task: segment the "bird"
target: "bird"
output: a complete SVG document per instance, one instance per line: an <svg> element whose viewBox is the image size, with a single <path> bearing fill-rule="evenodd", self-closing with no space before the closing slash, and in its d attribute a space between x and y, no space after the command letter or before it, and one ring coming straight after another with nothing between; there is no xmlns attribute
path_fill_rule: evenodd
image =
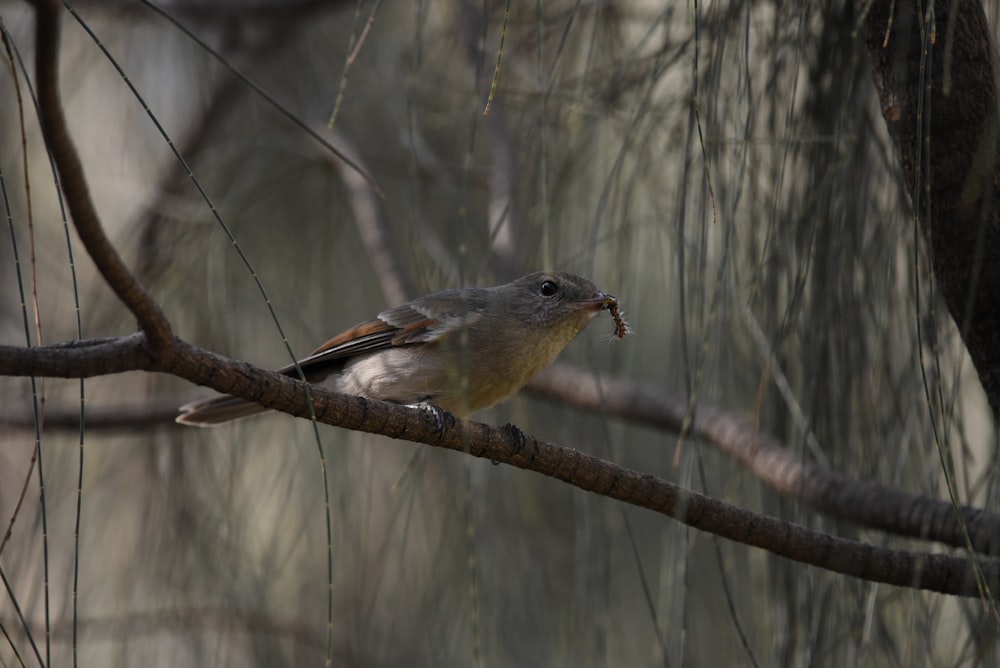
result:
<svg viewBox="0 0 1000 668"><path fill-rule="evenodd" d="M386 310L330 339L302 360L277 371L298 379L300 369L306 381L329 390L407 405L428 405L462 418L497 404L518 391L538 372L549 365L601 310L609 310L615 321L615 334L621 338L629 331L620 314L618 299L597 289L589 279L566 272L536 272L496 287L449 289L429 294ZM219 395L182 405L175 422L186 425L211 426L269 411L264 407L232 395Z"/></svg>

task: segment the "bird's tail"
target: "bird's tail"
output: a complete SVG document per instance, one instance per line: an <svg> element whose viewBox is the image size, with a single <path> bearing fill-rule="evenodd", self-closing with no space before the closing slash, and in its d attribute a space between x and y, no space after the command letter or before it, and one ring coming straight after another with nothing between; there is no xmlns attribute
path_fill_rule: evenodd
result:
<svg viewBox="0 0 1000 668"><path fill-rule="evenodd" d="M233 420L262 413L270 410L257 404L232 396L224 395L200 400L186 404L180 407L180 413L176 419L176 423L204 427L213 426Z"/></svg>

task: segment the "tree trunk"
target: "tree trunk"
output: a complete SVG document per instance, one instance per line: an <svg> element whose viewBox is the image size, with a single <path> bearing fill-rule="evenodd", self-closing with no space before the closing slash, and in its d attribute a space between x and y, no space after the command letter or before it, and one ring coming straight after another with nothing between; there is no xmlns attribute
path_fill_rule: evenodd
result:
<svg viewBox="0 0 1000 668"><path fill-rule="evenodd" d="M964 340L985 391L995 419L1000 415L1000 202L997 197L998 171L997 47L979 0L962 0L933 3L931 12L915 3L874 0L860 33L870 58L884 118L899 155L905 181L931 255L936 284ZM868 3L858 2L861 12Z"/></svg>

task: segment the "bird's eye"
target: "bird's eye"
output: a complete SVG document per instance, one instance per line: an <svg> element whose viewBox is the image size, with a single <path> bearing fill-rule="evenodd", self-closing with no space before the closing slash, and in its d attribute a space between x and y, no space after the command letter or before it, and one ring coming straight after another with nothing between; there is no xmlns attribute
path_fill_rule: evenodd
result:
<svg viewBox="0 0 1000 668"><path fill-rule="evenodd" d="M540 289L540 293L542 296L549 297L555 295L558 291L558 287L557 283L551 280L546 280L541 283Z"/></svg>

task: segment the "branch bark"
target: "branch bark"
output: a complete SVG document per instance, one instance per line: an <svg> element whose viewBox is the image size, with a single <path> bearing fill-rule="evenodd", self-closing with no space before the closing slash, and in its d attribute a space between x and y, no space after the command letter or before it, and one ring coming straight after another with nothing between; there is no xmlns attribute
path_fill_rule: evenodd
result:
<svg viewBox="0 0 1000 668"><path fill-rule="evenodd" d="M141 333L127 337L32 348L0 346L0 375L34 375L76 378L135 370L163 372L300 417L310 416L310 396L318 422L448 449L530 470L603 496L657 512L699 529L804 563L866 580L962 596L980 596L982 584L995 591L1000 585L1000 561L882 548L825 534L777 518L755 513L690 491L656 477L631 470L566 447L535 439L511 425L499 428L476 422L460 421L446 414L443 426L429 412L365 398L332 393L288 377L212 353L175 338L167 355L152 352Z"/></svg>
<svg viewBox="0 0 1000 668"><path fill-rule="evenodd" d="M819 512L863 526L913 538L928 539L959 548L970 547L978 553L1000 556L1000 516L965 505L957 510L968 531L968 542L951 503L900 491L871 482L855 480L818 465L803 461L769 434L760 432L751 421L714 406L698 403L688 433L706 441L733 457L763 482L782 495L800 500ZM553 365L529 382L528 391L539 397L680 433L689 412L688 402L682 397L672 395L655 386L606 377L599 378L590 373L565 365Z"/></svg>
<svg viewBox="0 0 1000 668"><path fill-rule="evenodd" d="M57 0L36 0L36 74L41 128L46 144L56 166L67 205L80 238L104 279L122 302L135 316L141 329L146 333L151 348L157 351L168 350L172 341L170 325L161 309L135 278L106 236L91 198L80 158L69 134L60 98L58 71L59 65L60 19L62 3Z"/></svg>
<svg viewBox="0 0 1000 668"><path fill-rule="evenodd" d="M969 548L982 555L1000 556L1000 515L969 506L954 507L951 503L890 488L873 482L850 478L827 468L803 460L768 433L759 431L752 421L710 404L698 403L688 432L733 457L758 479L780 494L803 502L816 511L868 528L913 538L938 542L956 548ZM525 391L541 399L642 424L679 434L690 409L686 400L654 386L610 377L599 377L590 372L561 363L548 368L530 382ZM173 423L180 398L172 403L167 399L154 405L87 407L86 419L88 430L132 430ZM153 370L157 363L138 347L111 339L88 342L76 342L52 348L84 348L115 356L112 366L90 360L75 367L83 372L101 375L134 369ZM46 428L79 430L79 411L54 411L50 406L46 412ZM9 406L0 416L0 427L33 429L32 415ZM66 365L41 348L38 353L45 356L44 366L32 367L50 372ZM4 349L0 347L0 367L18 364L16 351L3 358ZM968 541L957 518L958 514L968 531Z"/></svg>

